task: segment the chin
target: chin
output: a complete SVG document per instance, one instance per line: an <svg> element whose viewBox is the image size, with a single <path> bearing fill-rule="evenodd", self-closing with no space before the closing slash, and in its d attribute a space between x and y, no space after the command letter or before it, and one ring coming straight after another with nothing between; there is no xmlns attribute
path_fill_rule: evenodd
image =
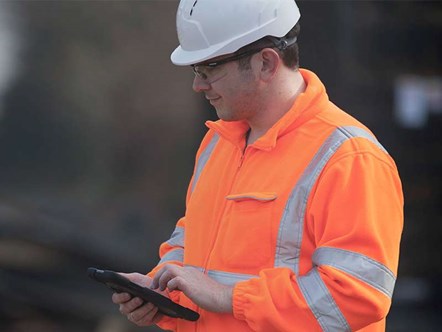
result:
<svg viewBox="0 0 442 332"><path fill-rule="evenodd" d="M224 121L229 122L233 121L237 121L237 119L233 117L224 115L219 113L218 111L217 114L218 118Z"/></svg>
<svg viewBox="0 0 442 332"><path fill-rule="evenodd" d="M218 118L224 121L229 122L235 121L242 120L235 111L232 111L224 108L216 107L215 108Z"/></svg>

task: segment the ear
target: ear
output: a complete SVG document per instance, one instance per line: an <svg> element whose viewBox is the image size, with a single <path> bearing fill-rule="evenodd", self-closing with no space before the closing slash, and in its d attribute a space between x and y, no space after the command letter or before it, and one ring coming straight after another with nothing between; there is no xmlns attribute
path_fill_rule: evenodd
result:
<svg viewBox="0 0 442 332"><path fill-rule="evenodd" d="M268 81L272 79L276 73L280 65L281 61L281 59L278 53L273 49L269 48L264 48L260 53L260 59L262 62L260 74L261 79L265 81Z"/></svg>

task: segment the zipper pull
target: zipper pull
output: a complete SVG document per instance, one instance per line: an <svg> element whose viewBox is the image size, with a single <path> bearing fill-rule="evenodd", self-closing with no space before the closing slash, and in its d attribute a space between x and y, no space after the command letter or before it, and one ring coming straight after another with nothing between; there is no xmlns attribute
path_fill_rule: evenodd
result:
<svg viewBox="0 0 442 332"><path fill-rule="evenodd" d="M238 169L241 168L244 161L247 148L247 145L242 152L241 155L239 164Z"/></svg>

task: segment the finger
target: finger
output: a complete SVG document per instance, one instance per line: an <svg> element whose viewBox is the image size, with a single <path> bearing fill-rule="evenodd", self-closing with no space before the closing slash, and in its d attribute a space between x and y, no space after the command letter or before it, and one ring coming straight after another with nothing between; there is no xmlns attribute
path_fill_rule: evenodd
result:
<svg viewBox="0 0 442 332"><path fill-rule="evenodd" d="M127 315L129 314L144 304L143 300L137 297L135 297L129 301L120 305L119 309L121 313Z"/></svg>
<svg viewBox="0 0 442 332"><path fill-rule="evenodd" d="M159 280L162 275L166 270L167 265L157 271L157 272L152 280L150 287L152 289L157 289L159 286Z"/></svg>
<svg viewBox="0 0 442 332"><path fill-rule="evenodd" d="M140 285L144 287L146 287L151 284L151 279L149 276L138 273L122 273L120 272L119 274L124 277L135 283Z"/></svg>
<svg viewBox="0 0 442 332"><path fill-rule="evenodd" d="M147 303L136 309L130 313L128 315L129 320L133 321L134 322L143 321L147 321L149 317L153 317L157 311L155 306L151 303Z"/></svg>
<svg viewBox="0 0 442 332"><path fill-rule="evenodd" d="M132 297L130 294L126 293L113 293L112 295L112 299L113 303L118 304L120 304L128 302Z"/></svg>
<svg viewBox="0 0 442 332"><path fill-rule="evenodd" d="M169 291L178 290L185 292L184 281L181 277L178 276L171 279L167 282L167 288Z"/></svg>
<svg viewBox="0 0 442 332"><path fill-rule="evenodd" d="M140 307L132 312L127 316L129 320L136 324L140 326L150 325L154 323L154 318L158 311L157 307L150 303L146 303L146 304Z"/></svg>
<svg viewBox="0 0 442 332"><path fill-rule="evenodd" d="M171 264L167 264L161 268L155 275L152 281L151 285L151 289L155 289L159 288L162 290L164 290L166 286L168 280L169 280L177 274L182 268L178 266Z"/></svg>
<svg viewBox="0 0 442 332"><path fill-rule="evenodd" d="M158 308L159 307L153 306L152 310L149 311L142 319L143 322L155 323L159 320L157 319L158 315L157 314L159 313Z"/></svg>
<svg viewBox="0 0 442 332"><path fill-rule="evenodd" d="M160 280L165 277L163 276L166 274L167 276L167 271L168 267L167 265L163 267L155 274L151 284L151 289L157 289L161 286Z"/></svg>
<svg viewBox="0 0 442 332"><path fill-rule="evenodd" d="M167 287L168 282L174 278L176 277L176 272L178 272L171 269L166 271L160 276L160 277L158 281L160 291L164 291Z"/></svg>
<svg viewBox="0 0 442 332"><path fill-rule="evenodd" d="M156 308L157 310L155 314L152 319L152 321L155 325L156 324L164 317L164 314L161 312L160 312L158 308Z"/></svg>

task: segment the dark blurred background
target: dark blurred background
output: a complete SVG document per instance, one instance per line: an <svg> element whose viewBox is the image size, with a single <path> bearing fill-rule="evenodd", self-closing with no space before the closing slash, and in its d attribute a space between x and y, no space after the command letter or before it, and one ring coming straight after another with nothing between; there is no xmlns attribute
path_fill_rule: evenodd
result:
<svg viewBox="0 0 442 332"><path fill-rule="evenodd" d="M88 280L85 268L92 266L123 271L148 272L158 261L158 245L170 236L176 221L183 213L186 188L193 169L194 154L205 131L204 120L215 119L215 113L202 97L193 93L191 86L193 75L190 69L172 66L168 57L178 43L175 30L175 15L179 1L0 1L0 332L129 332L139 330L127 323L110 301L111 292ZM405 197L405 220L398 281L386 331L437 331L441 329L440 306L442 268L441 259L442 73L441 62L442 2L435 1L298 1L301 12L301 66L315 71L325 83L330 97L335 103L370 127L396 160L402 178Z"/></svg>

